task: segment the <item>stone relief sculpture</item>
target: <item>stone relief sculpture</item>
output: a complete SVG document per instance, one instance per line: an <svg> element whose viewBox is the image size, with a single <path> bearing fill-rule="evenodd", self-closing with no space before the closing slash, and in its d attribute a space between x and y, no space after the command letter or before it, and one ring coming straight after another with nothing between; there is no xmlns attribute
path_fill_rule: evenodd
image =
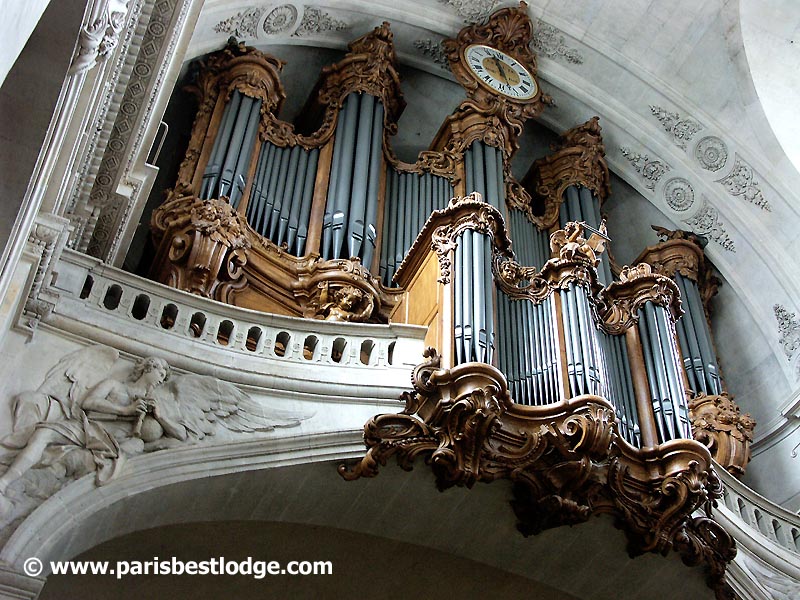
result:
<svg viewBox="0 0 800 600"><path fill-rule="evenodd" d="M9 466L0 478L0 519L15 511L15 499L32 494L44 499L67 480L94 472L97 485L107 484L120 470L126 457L195 442L224 431L236 433L268 432L278 427L292 427L311 416L264 407L233 385L210 376L190 374L174 375L165 359L154 357L140 358L126 376L116 349L96 344L72 353L58 362L35 391L27 391L15 396L12 406L13 430L0 443L8 452L0 460ZM44 469L49 492L39 489Z"/></svg>

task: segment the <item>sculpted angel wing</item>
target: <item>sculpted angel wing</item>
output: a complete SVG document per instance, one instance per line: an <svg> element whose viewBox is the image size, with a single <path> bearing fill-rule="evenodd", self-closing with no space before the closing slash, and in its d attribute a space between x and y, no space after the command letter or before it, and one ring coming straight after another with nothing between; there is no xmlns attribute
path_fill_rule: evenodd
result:
<svg viewBox="0 0 800 600"><path fill-rule="evenodd" d="M188 374L176 376L159 389L159 402L163 414L184 426L192 437L201 439L208 435L214 435L218 425L236 433L262 432L271 431L278 427L294 427L312 415L271 408L267 408L256 402L247 394L234 385L209 376Z"/></svg>
<svg viewBox="0 0 800 600"><path fill-rule="evenodd" d="M21 443L26 443L29 430L39 422L47 420L72 419L74 408L91 388L107 376L119 357L118 350L102 345L93 345L66 355L47 373L41 385L34 391L25 391L15 397L13 405L13 432L22 432Z"/></svg>
<svg viewBox="0 0 800 600"><path fill-rule="evenodd" d="M565 231L560 229L553 233L550 237L550 248L552 253L558 253L561 248L567 243L567 236Z"/></svg>

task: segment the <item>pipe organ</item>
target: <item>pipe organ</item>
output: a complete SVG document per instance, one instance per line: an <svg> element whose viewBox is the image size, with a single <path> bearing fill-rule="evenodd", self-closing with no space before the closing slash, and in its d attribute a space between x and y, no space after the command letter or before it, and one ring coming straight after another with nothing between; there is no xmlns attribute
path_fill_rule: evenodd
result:
<svg viewBox="0 0 800 600"><path fill-rule="evenodd" d="M199 62L194 90L201 102L177 183L151 220L157 256L151 273L164 283L239 306L290 315L352 321L412 323L428 327L426 360L415 371L403 414L378 415L364 427L369 452L358 465L340 469L346 479L374 475L390 454L410 463L417 454L427 454L441 488L507 477L515 483L515 507L523 532L586 520L592 513L611 512L622 520L635 549L664 552L698 536L689 515L719 492L711 455L733 472L743 472L753 425L724 391L705 311L714 283L696 235L660 230L669 239L645 251L632 267L613 265L602 207L611 190L598 117L565 132L551 154L535 162L521 182L514 179L510 167L525 122L542 112L549 100L536 83L536 60L529 47L533 29L523 6L499 10L484 24L470 26L442 44L453 74L469 95L442 124L430 147L412 165L396 159L390 141L404 107L390 29L386 23L351 43L344 60L325 68L296 128L277 117L284 98L279 78L280 60L235 43ZM522 97L514 85L535 91Z"/></svg>

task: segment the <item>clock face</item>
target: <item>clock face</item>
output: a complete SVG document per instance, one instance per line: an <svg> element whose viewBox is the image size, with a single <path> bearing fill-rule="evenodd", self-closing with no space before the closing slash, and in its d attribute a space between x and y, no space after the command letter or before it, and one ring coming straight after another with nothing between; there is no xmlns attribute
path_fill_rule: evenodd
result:
<svg viewBox="0 0 800 600"><path fill-rule="evenodd" d="M520 100L529 100L537 94L538 88L533 76L516 60L503 52L489 46L476 44L467 47L463 54L468 66L481 83L493 90L513 99Z"/></svg>

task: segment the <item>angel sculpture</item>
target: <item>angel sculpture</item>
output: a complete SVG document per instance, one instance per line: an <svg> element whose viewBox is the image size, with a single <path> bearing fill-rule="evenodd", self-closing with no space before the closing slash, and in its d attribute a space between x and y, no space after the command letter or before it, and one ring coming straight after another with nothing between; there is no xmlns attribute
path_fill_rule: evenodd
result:
<svg viewBox="0 0 800 600"><path fill-rule="evenodd" d="M563 260L589 260L595 267L599 261L599 255L605 250L605 244L608 240L606 225L603 219L598 230L594 230L583 222L569 222L565 224L564 229L552 233L550 243L551 251ZM583 236L584 230L594 231L587 241Z"/></svg>
<svg viewBox="0 0 800 600"><path fill-rule="evenodd" d="M98 486L108 482L119 470L126 456L198 441L217 432L219 426L231 432L244 433L271 431L277 427L294 427L310 416L264 408L235 386L209 376L189 374L172 376L167 361L153 357L138 359L127 378L119 377L120 364L118 351L96 344L65 356L47 375L37 391L24 392L16 397L13 406L13 431L0 442L3 447L16 452L8 469L0 478L0 514L8 510L7 489L34 467L53 467L62 478L68 475L77 477L94 471Z"/></svg>

